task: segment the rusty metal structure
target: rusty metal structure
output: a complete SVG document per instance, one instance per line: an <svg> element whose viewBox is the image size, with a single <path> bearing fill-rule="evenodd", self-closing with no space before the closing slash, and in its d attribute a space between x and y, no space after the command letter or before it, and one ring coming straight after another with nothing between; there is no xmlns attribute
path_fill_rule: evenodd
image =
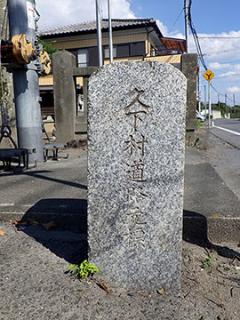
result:
<svg viewBox="0 0 240 320"><path fill-rule="evenodd" d="M39 15L36 9L35 0L8 0L6 9L8 17L9 27L9 38L1 41L1 62L13 76L14 94L14 99L16 115L16 121L18 141L18 148L28 150L29 162L34 163L43 161L42 123L40 107L39 80L39 74L42 73L46 74L50 73L51 67L51 62L47 53L43 52L36 35L37 27L37 22Z"/></svg>

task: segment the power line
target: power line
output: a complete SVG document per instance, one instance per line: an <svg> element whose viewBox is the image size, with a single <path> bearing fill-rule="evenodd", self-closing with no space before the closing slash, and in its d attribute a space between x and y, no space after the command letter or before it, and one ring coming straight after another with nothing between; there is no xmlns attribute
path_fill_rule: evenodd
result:
<svg viewBox="0 0 240 320"><path fill-rule="evenodd" d="M204 69L206 70L208 69L204 59L201 47L199 42L199 38L196 30L193 23L192 18L191 10L192 6L192 0L190 0L189 3L189 12L188 10L189 17L188 17L190 28L192 32L196 47L199 58L200 61ZM216 89L213 85L214 84L210 83L211 88L219 95L220 95L225 97L225 94L223 94ZM229 100L233 101L230 97Z"/></svg>
<svg viewBox="0 0 240 320"><path fill-rule="evenodd" d="M237 47L233 49L223 50L220 52L223 53L232 52L236 50L240 50L240 47ZM219 53L219 51L214 51L216 52L212 52L212 54L215 53Z"/></svg>
<svg viewBox="0 0 240 320"><path fill-rule="evenodd" d="M223 94L216 89L215 86L214 87L212 83L210 84L212 88L217 94L221 96L226 97L226 94ZM229 100L232 102L234 102L232 98L228 97L228 101Z"/></svg>
<svg viewBox="0 0 240 320"><path fill-rule="evenodd" d="M194 40L196 47L199 58L199 59L205 70L207 70L207 66L204 59L201 47L199 41L197 32L193 24L191 11L192 5L192 0L189 1L188 19L190 28L193 35Z"/></svg>
<svg viewBox="0 0 240 320"><path fill-rule="evenodd" d="M230 37L232 36L225 36L227 37L223 36L200 36L197 38L202 39L220 39L224 40L228 39L226 40L230 39L228 40L236 39L240 39L240 36L234 37L235 36Z"/></svg>
<svg viewBox="0 0 240 320"><path fill-rule="evenodd" d="M189 24L191 31L193 35L194 40L196 47L198 56L201 63L204 69L206 70L208 69L206 64L204 58L201 47L199 42L199 38L196 30L193 23L192 18L191 10L192 6L192 0L189 0L188 17ZM223 94L216 89L210 81L210 85L213 90L220 96L226 97L226 94ZM234 102L233 99L229 98L228 99L232 102ZM236 38L238 37L233 37Z"/></svg>
<svg viewBox="0 0 240 320"><path fill-rule="evenodd" d="M184 8L182 8L176 18L171 28L173 28L176 24L177 22L180 18L184 10Z"/></svg>

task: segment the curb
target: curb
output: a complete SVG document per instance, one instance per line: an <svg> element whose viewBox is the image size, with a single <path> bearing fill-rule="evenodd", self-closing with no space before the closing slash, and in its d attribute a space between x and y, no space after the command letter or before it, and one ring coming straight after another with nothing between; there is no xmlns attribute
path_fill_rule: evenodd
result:
<svg viewBox="0 0 240 320"><path fill-rule="evenodd" d="M215 132L210 131L210 135L211 134L216 138L220 140L220 141L229 145L235 149L240 150L240 147L235 145L234 144L219 136L214 133ZM214 127L212 128L216 128L218 127Z"/></svg>
<svg viewBox="0 0 240 320"><path fill-rule="evenodd" d="M227 242L233 242L239 244L240 242L240 217L226 217L220 216L214 217L196 216L198 217L192 216L187 216L183 218L183 236L185 240L191 239L195 239L203 241L207 241L208 240L213 243L219 244Z"/></svg>
<svg viewBox="0 0 240 320"><path fill-rule="evenodd" d="M227 217L219 216L206 218L205 216L183 215L183 239L187 241L206 241L208 240L213 243L219 244L227 242L233 242L239 244L240 242L240 217ZM60 227L71 230L76 228L82 232L86 231L87 225L86 215L80 216L76 216L76 214L68 213L63 214L35 212L31 214L28 218L24 212L0 212L0 222L8 223L12 220L31 219L43 223L54 221Z"/></svg>

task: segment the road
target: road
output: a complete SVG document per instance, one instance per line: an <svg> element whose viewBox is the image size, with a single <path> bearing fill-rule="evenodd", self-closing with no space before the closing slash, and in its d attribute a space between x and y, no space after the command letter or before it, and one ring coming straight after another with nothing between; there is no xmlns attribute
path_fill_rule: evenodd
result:
<svg viewBox="0 0 240 320"><path fill-rule="evenodd" d="M240 150L240 120L230 119L216 119L218 120L214 120L214 126L212 129L212 133L219 138L235 147L239 148Z"/></svg>
<svg viewBox="0 0 240 320"><path fill-rule="evenodd" d="M50 161L40 164L37 168L18 174L14 174L11 172L0 172L0 221L5 216L7 220L10 220L12 214L27 215L32 215L39 213L51 215L56 213L60 216L67 214L74 215L86 210L87 184L87 152L79 149L74 150L68 150L69 156L68 160Z"/></svg>

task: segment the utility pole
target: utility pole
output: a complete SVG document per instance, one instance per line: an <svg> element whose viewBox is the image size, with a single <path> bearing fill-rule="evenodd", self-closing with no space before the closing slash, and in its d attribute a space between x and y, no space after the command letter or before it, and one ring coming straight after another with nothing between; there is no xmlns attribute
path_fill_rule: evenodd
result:
<svg viewBox="0 0 240 320"><path fill-rule="evenodd" d="M225 94L225 95L225 105L227 108L228 98L227 94Z"/></svg>
<svg viewBox="0 0 240 320"><path fill-rule="evenodd" d="M185 20L185 35L186 41L187 53L189 53L189 37L190 33L189 28L190 24L189 22L190 6L190 0L184 0L184 4Z"/></svg>
<svg viewBox="0 0 240 320"><path fill-rule="evenodd" d="M212 112L211 97L211 81L208 81L208 105L209 103L208 110L209 108L208 112L209 126L209 128L211 128L212 124L212 118L211 120Z"/></svg>
<svg viewBox="0 0 240 320"><path fill-rule="evenodd" d="M236 103L235 94L233 94L233 105L235 108Z"/></svg>
<svg viewBox="0 0 240 320"><path fill-rule="evenodd" d="M100 9L99 4L99 0L96 0L96 18L97 30L98 50L99 66L102 66L103 64L103 60L102 43L102 39L101 22Z"/></svg>
<svg viewBox="0 0 240 320"><path fill-rule="evenodd" d="M112 30L112 26L111 9L111 5L110 1L112 0L108 0L108 19L109 35L109 55L110 63L113 63L113 45Z"/></svg>
<svg viewBox="0 0 240 320"><path fill-rule="evenodd" d="M201 96L200 85L201 87L200 80L200 75L198 72L198 79L197 83L198 89L197 87L198 95L198 110L201 114Z"/></svg>
<svg viewBox="0 0 240 320"><path fill-rule="evenodd" d="M207 113L207 92L206 85L204 85L204 99L205 113L205 117Z"/></svg>
<svg viewBox="0 0 240 320"><path fill-rule="evenodd" d="M14 97L16 116L18 143L19 148L24 148L29 150L29 162L34 163L37 161L43 161L42 123L40 106L39 101L40 100L38 71L39 69L38 61L34 60L28 64L23 64L12 68L14 91ZM8 13L10 37L21 35L26 35L27 42L31 43L34 50L36 50L36 8L35 0L8 0Z"/></svg>

